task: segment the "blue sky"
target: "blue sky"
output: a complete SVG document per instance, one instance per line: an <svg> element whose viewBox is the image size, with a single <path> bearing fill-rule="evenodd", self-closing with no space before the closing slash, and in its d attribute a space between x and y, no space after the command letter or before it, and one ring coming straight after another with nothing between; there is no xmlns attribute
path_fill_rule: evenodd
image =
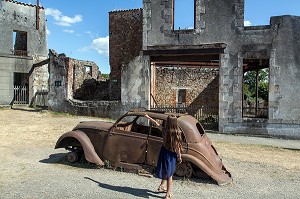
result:
<svg viewBox="0 0 300 199"><path fill-rule="evenodd" d="M108 12L118 10L125 10L129 9L142 8L142 0L89 0L85 1L81 0L40 0L40 4L45 8L47 23L48 47L55 50L59 53L64 53L68 56L76 59L93 61L99 66L101 73L109 73L108 40L108 31L109 25L108 16ZM267 25L271 16L285 15L287 14L300 16L300 0L245 0L245 24L250 25ZM192 26L193 22L185 20L180 21L183 17L190 18L188 15L193 15L192 8L192 4L193 0L178 0L174 6L178 5L183 12L175 15L175 21L179 23L174 26L177 26L188 28ZM35 4L35 0L19 0L23 2ZM178 19L176 20L176 15Z"/></svg>

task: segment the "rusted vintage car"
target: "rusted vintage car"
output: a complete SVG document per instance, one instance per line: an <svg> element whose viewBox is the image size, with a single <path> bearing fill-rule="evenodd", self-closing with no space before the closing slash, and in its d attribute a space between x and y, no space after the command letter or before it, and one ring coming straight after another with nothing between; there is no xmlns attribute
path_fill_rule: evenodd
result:
<svg viewBox="0 0 300 199"><path fill-rule="evenodd" d="M161 130L152 124L145 116L146 113L157 121L163 125L170 113L147 111L135 111L127 113L114 123L101 121L92 121L82 122L76 126L73 130L62 135L57 142L55 148L65 148L71 151L66 158L71 162L75 162L78 158L79 153L83 153L86 160L97 165L103 165L105 160L111 165L115 167L130 168L137 168L145 166L155 168L157 162L159 151L162 145L162 134ZM187 114L177 114L179 128L182 130L183 144L182 163L178 164L176 170L175 174L179 176L190 177L194 174L200 176L210 177L220 185L232 182L231 174L225 168L218 154L204 130L201 124L193 117Z"/></svg>

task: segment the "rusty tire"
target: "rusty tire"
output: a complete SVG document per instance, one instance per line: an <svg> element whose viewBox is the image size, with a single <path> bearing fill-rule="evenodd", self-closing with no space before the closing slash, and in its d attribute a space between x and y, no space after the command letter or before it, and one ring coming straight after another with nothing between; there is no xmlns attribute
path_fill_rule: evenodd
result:
<svg viewBox="0 0 300 199"><path fill-rule="evenodd" d="M191 164L189 164L191 163L187 161L183 161L183 162L177 165L176 168L175 174L181 177L190 178L192 177L193 173L193 169Z"/></svg>
<svg viewBox="0 0 300 199"><path fill-rule="evenodd" d="M70 152L66 155L68 156L66 157L68 162L73 163L78 161L79 157L79 156L77 152Z"/></svg>

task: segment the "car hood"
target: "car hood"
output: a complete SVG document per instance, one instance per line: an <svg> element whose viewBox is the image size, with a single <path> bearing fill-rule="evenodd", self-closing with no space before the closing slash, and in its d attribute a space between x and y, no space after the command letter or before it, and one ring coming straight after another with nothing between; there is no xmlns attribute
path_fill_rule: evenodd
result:
<svg viewBox="0 0 300 199"><path fill-rule="evenodd" d="M113 125L114 124L113 122L99 121L82 121L84 122L80 122L73 130L84 129L92 129L106 131L110 129Z"/></svg>

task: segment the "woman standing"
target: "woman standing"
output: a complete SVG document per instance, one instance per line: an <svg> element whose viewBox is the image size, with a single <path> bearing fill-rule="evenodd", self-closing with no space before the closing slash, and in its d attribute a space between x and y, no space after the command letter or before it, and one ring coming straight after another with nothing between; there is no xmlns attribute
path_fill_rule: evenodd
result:
<svg viewBox="0 0 300 199"><path fill-rule="evenodd" d="M158 159L157 163L156 172L157 177L162 178L160 185L158 189L159 192L166 192L165 199L171 198L171 193L170 191L172 183L172 177L176 169L176 162L181 163L182 161L181 157L182 147L182 138L180 129L178 127L177 121L177 117L169 115L167 119L164 127L162 127L163 142L163 146L161 148ZM149 119L151 122L157 126L160 126L160 124L152 118L146 114L145 117ZM164 186L167 181L167 187Z"/></svg>

